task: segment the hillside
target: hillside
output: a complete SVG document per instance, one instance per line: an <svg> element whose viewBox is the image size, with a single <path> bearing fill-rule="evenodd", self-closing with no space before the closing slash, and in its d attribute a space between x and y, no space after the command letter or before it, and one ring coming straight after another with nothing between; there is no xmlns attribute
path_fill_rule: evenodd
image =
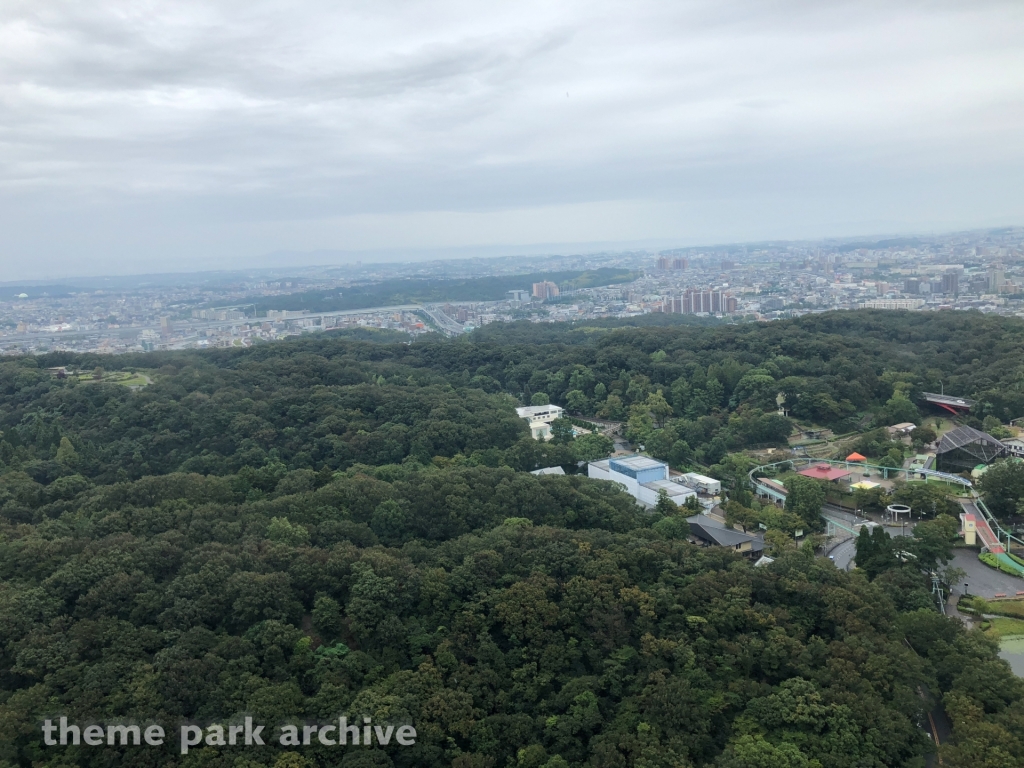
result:
<svg viewBox="0 0 1024 768"><path fill-rule="evenodd" d="M677 466L721 475L735 503L746 503L744 449L785 444L793 421L776 413L775 396L784 392L792 417L835 425L918 412L917 394L937 384L982 403L976 418L1024 416L1024 322L976 314L833 313L769 324L626 328L514 325L459 339L400 343L317 337L244 349L108 357L55 354L0 363L0 766L120 766L569 768L924 766L926 710L941 701L954 724L953 741L942 748L943 766L1024 765L1024 683L1012 676L991 640L935 613L926 578L905 563L881 573L846 572L779 535L772 565L757 569L735 552L691 546L675 511L642 511L621 489L570 472L593 446L582 439L536 443L513 407L538 395L590 417L622 418L629 434ZM336 722L339 715L416 727L415 746L365 747L278 744L277 726ZM160 723L171 734L164 746L43 746L40 722L61 715L76 723ZM241 723L246 716L266 725L267 746L197 746L180 755L178 726ZM49 365L91 369L100 364L108 371L146 368L154 382L141 390L50 376ZM567 476L532 476L528 469L567 466Z"/></svg>

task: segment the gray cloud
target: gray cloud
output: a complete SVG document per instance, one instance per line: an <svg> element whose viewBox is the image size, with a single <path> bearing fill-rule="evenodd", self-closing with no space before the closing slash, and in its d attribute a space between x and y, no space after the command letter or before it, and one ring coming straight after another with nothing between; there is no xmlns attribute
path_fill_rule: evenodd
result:
<svg viewBox="0 0 1024 768"><path fill-rule="evenodd" d="M961 227L1022 221L1024 197L1018 181L1024 166L1024 6L1015 0L962 2L693 0L680 2L407 2L114 0L44 3L9 0L0 12L0 263L22 274L233 265L274 250L398 248L654 239L683 242Z"/></svg>

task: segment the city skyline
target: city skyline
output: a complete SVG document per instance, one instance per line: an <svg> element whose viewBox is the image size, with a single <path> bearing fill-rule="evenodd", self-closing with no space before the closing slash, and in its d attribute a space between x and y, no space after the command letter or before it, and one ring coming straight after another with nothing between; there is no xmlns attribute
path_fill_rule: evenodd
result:
<svg viewBox="0 0 1024 768"><path fill-rule="evenodd" d="M410 338L433 332L456 337L486 325L524 320L534 323L626 321L646 315L699 315L717 322L768 321L840 309L876 309L930 311L971 311L1024 318L1024 226L926 237L762 243L596 253L318 266L119 277L71 279L56 283L0 285L0 355L58 351L124 353L136 351L245 346L310 334L385 330ZM675 322L672 318L648 318L656 322Z"/></svg>

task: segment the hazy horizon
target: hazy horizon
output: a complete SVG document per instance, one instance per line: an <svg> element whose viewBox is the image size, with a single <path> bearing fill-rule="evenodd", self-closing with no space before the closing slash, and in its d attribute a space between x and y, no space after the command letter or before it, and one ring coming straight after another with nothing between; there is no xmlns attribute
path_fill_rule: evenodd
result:
<svg viewBox="0 0 1024 768"><path fill-rule="evenodd" d="M784 0L769 7L740 0L629 4L565 2L487 5L441 0L411 6L397 3L154 2L142 7L124 0L103 0L84 6L52 6L15 0L0 10L0 259L5 281L269 267L268 258L331 251L416 261L417 254L480 251L507 255L532 248L729 243L969 230L1024 222L1024 46L1024 4L1007 0L904 2Z"/></svg>
<svg viewBox="0 0 1024 768"><path fill-rule="evenodd" d="M734 249L772 244L782 246L804 243L839 243L862 242L869 244L890 239L924 239L982 232L1001 229L1016 229L1024 225L1008 224L1001 227L989 227L972 230L880 232L811 238L749 240L734 242L697 242L691 243L663 240L592 243L543 243L507 246L468 246L428 249L383 249L359 251L346 251L327 249L304 251L279 251L259 255L248 260L248 264L207 267L183 266L179 269L132 271L130 263L123 271L69 273L53 277L29 277L0 280L0 286L12 286L20 284L50 284L64 281L199 274L236 273L248 271L300 270L317 268L386 265L442 263L499 259L514 257L535 258L549 255L554 258L581 257L594 257L624 253L634 250L658 251L676 249ZM524 272L536 270L524 266Z"/></svg>

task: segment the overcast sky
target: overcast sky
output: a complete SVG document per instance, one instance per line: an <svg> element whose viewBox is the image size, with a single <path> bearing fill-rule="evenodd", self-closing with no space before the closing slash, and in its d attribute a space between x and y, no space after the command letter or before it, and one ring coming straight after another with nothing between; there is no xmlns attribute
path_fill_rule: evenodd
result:
<svg viewBox="0 0 1024 768"><path fill-rule="evenodd" d="M201 0L2 0L0 21L0 280L265 265L275 251L431 249L599 242L687 244L881 233L935 232L1024 222L1024 3L1020 0L684 0L464 2L457 0Z"/></svg>

